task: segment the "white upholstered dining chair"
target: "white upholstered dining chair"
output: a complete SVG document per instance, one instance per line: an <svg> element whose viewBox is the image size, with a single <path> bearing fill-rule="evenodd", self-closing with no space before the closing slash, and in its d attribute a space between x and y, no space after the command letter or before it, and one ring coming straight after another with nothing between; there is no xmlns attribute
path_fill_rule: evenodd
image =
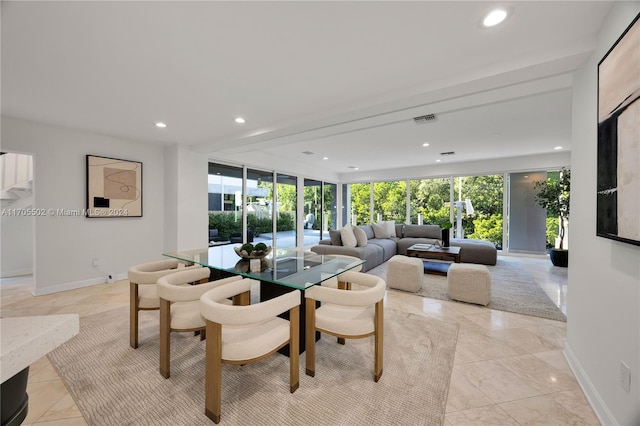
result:
<svg viewBox="0 0 640 426"><path fill-rule="evenodd" d="M206 325L204 317L200 313L200 297L205 293L215 287L243 279L240 275L208 282L210 271L207 267L191 270L186 270L167 275L158 280L157 291L160 302L160 357L159 370L161 375L166 378L170 378L170 338L171 332L199 332L202 340L206 337L205 329ZM249 294L247 293L238 303L249 304ZM219 303L232 303L225 299Z"/></svg>
<svg viewBox="0 0 640 426"><path fill-rule="evenodd" d="M374 378L376 382L381 378L383 368L383 299L385 294L386 284L382 278L372 275L359 272L347 271L340 275L340 281L347 282L354 285L351 289L344 289L321 286L314 286L306 290L305 294L306 304L306 337L306 375L315 376L315 331L335 336L340 339L351 338L363 338L374 335ZM320 307L316 308L316 301L323 302Z"/></svg>
<svg viewBox="0 0 640 426"><path fill-rule="evenodd" d="M186 266L175 259L167 259L135 265L129 268L128 273L128 278L130 282L130 346L135 349L138 347L138 333L139 311L150 310L159 310L159 299L157 293L157 280L164 276L182 270L197 269L202 267L199 265Z"/></svg>
<svg viewBox="0 0 640 426"><path fill-rule="evenodd" d="M200 311L206 319L206 332L205 415L218 424L221 416L221 396L222 364L244 364L262 360L288 344L290 357L290 393L295 392L299 385L299 308L301 295L299 290L295 290L264 302L247 306L231 306L220 303L220 300L249 291L252 280L245 279L214 288L203 295L200 300ZM277 316L288 311L289 321Z"/></svg>

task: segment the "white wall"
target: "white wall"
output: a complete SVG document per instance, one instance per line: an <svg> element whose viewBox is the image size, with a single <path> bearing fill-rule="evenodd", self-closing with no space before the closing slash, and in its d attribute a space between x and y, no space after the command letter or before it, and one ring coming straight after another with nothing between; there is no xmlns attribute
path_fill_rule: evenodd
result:
<svg viewBox="0 0 640 426"><path fill-rule="evenodd" d="M184 147L173 145L165 149L165 160L166 198L167 202L165 206L166 222L165 249L171 251L207 247L208 243L208 160L205 154L194 152Z"/></svg>
<svg viewBox="0 0 640 426"><path fill-rule="evenodd" d="M581 384L603 424L638 425L640 421L640 247L596 237L596 206L597 110L597 64L640 10L640 2L616 2L600 31L597 50L581 70L576 73L573 100L572 149L571 244L569 271L567 315L568 321L565 353ZM620 385L620 361L624 361L632 370L631 393L626 393Z"/></svg>
<svg viewBox="0 0 640 426"><path fill-rule="evenodd" d="M34 217L3 215L0 219L0 276L1 278L32 274L33 272L33 230L35 222ZM13 206L2 203L1 208L11 209Z"/></svg>
<svg viewBox="0 0 640 426"><path fill-rule="evenodd" d="M128 266L162 258L164 235L164 151L161 146L115 138L79 130L57 127L15 118L2 116L2 145L4 150L29 153L34 156L34 207L44 209L85 209L86 183L85 156L89 154L143 162L143 218L93 218L46 215L35 220L35 249L34 294L39 295L106 282L106 274L112 274L119 278L125 278ZM92 267L92 258L99 258L99 268ZM12 236L3 232L2 239Z"/></svg>

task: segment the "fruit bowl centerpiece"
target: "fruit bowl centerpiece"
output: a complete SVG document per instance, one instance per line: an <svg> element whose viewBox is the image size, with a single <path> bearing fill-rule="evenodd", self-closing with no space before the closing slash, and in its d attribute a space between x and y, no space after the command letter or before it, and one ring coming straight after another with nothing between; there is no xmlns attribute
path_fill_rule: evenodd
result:
<svg viewBox="0 0 640 426"><path fill-rule="evenodd" d="M254 245L250 243L246 243L239 247L233 247L237 255L244 259L262 259L271 253L272 247L267 245L263 243L257 243L254 247Z"/></svg>

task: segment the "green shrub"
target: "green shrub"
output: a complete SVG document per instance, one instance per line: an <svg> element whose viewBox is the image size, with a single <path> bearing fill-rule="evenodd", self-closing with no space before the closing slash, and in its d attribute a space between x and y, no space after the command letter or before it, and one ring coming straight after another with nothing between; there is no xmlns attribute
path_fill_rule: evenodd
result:
<svg viewBox="0 0 640 426"><path fill-rule="evenodd" d="M242 229L242 223L241 216L238 212L237 218L235 213L229 214L223 214L209 213L209 229L218 229L220 236L225 239L229 239L230 235L236 233L241 235ZM272 221L268 218L259 218L255 215L251 214L247 216L247 223L248 229L252 230L255 236L264 233L272 233ZM278 212L278 216L277 231L288 231L294 229L294 215L290 212Z"/></svg>
<svg viewBox="0 0 640 426"><path fill-rule="evenodd" d="M502 247L502 238L503 234L502 221L502 215L493 215L491 216L478 218L473 221L474 229L473 233L466 235L467 238L489 241L494 243L498 247Z"/></svg>

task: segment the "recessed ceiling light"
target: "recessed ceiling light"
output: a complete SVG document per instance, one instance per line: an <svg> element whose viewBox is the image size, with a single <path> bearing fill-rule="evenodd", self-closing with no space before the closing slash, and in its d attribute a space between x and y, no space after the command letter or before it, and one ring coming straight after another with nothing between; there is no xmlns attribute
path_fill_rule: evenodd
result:
<svg viewBox="0 0 640 426"><path fill-rule="evenodd" d="M422 145L423 147L427 147L431 144L427 143L423 143Z"/></svg>
<svg viewBox="0 0 640 426"><path fill-rule="evenodd" d="M555 148L554 146L554 150L560 150L564 147L560 146L556 146Z"/></svg>
<svg viewBox="0 0 640 426"><path fill-rule="evenodd" d="M245 123L245 119L241 117L236 117L234 120L235 122L239 124L243 124Z"/></svg>
<svg viewBox="0 0 640 426"><path fill-rule="evenodd" d="M481 23L483 27L488 28L493 27L499 24L505 20L508 14L507 10L503 8L497 8L490 11L482 17Z"/></svg>
<svg viewBox="0 0 640 426"><path fill-rule="evenodd" d="M327 160L330 158L326 157L323 157L323 160Z"/></svg>
<svg viewBox="0 0 640 426"><path fill-rule="evenodd" d="M442 161L439 159L436 160L437 164L438 163Z"/></svg>
<svg viewBox="0 0 640 426"><path fill-rule="evenodd" d="M156 122L155 125L156 127L161 128L165 128L168 126L165 123L161 122Z"/></svg>

